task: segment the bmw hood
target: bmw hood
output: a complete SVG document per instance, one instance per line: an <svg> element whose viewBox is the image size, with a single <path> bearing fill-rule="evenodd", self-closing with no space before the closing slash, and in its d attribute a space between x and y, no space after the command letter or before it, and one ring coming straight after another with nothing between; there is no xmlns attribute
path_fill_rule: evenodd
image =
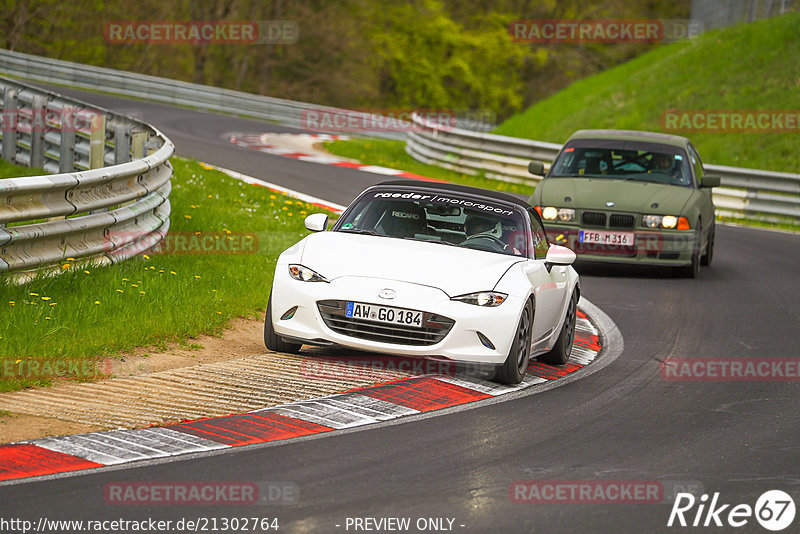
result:
<svg viewBox="0 0 800 534"><path fill-rule="evenodd" d="M345 276L369 277L401 281L439 288L451 297L478 291L492 290L511 265L524 260L520 257L462 248L433 243L376 236L351 234L338 232L322 232L310 235L305 240L301 263L330 280Z"/></svg>
<svg viewBox="0 0 800 534"><path fill-rule="evenodd" d="M679 215L692 194L694 190L690 187L644 182L629 181L603 178L549 178L541 181L538 186L541 190L541 206L571 207L581 209L612 210L625 212ZM564 197L570 197L572 202L565 202ZM606 202L614 202L613 207L607 206ZM658 208L650 207L657 202Z"/></svg>

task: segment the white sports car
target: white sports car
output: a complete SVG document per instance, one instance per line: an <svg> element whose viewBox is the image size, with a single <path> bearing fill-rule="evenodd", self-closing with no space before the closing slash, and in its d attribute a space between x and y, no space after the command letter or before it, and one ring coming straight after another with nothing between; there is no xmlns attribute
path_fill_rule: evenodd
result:
<svg viewBox="0 0 800 534"><path fill-rule="evenodd" d="M374 352L495 365L495 381L515 385L522 380L532 356L552 365L565 365L572 349L577 305L580 293L578 275L571 266L576 256L569 248L549 244L540 217L529 204L510 195L469 187L405 180L387 182L368 188L350 205L329 232L327 214L312 214L305 219L306 228L314 232L283 252L278 259L265 322L265 345L272 351L297 353L303 345L336 345Z"/></svg>

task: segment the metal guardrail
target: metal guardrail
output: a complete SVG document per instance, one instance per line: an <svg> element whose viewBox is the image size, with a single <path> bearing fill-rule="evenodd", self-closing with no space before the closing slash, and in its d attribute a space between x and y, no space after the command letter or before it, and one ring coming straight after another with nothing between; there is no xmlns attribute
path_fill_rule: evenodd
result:
<svg viewBox="0 0 800 534"><path fill-rule="evenodd" d="M413 120L415 124L414 132L409 133L405 151L419 161L472 175L482 174L488 177L512 182L536 184L540 178L527 173L528 162L535 160L548 164L553 161L562 145L518 138L487 134L455 128L447 128L415 116ZM768 171L707 164L703 167L708 174L721 176L722 186L714 189L713 198L719 215L750 220L800 223L800 174Z"/></svg>
<svg viewBox="0 0 800 534"><path fill-rule="evenodd" d="M277 122L289 126L306 129L308 123L314 123L316 115L323 115L325 120L341 120L345 124L360 117L367 125L382 121L379 115L269 97L124 71L80 64L0 49L0 72L22 77L26 79L116 93L174 105L191 106L199 109ZM396 139L404 139L404 133L397 131L377 131L364 128L364 133L372 136ZM355 133L349 128L346 133Z"/></svg>
<svg viewBox="0 0 800 534"><path fill-rule="evenodd" d="M0 110L2 114L0 133L0 153L4 159L17 164L45 169L50 175L0 179L0 272L30 270L64 262L67 258L98 263L115 263L145 251L163 239L169 228L171 178L172 168L168 160L175 150L172 142L152 126L84 103L0 77Z"/></svg>

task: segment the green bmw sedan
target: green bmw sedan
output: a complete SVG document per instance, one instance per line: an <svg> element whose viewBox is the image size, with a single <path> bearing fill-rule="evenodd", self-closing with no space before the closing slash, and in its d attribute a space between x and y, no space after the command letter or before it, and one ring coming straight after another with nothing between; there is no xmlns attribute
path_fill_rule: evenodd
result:
<svg viewBox="0 0 800 534"><path fill-rule="evenodd" d="M549 238L554 243L569 247L584 261L632 263L674 267L687 277L696 277L701 266L712 262L715 230L715 210L710 189L720 184L720 178L704 174L702 160L688 138L660 133L620 130L580 130L573 134L561 149L545 176L542 162L530 162L529 171L535 175L544 175L529 201L541 215Z"/></svg>

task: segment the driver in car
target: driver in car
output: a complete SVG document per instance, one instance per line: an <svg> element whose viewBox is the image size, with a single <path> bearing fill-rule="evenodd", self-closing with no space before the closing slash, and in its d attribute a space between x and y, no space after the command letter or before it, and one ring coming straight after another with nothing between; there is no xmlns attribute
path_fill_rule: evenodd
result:
<svg viewBox="0 0 800 534"><path fill-rule="evenodd" d="M520 251L514 247L509 245L503 238L503 227L502 220L492 218L479 215L468 215L465 221L465 233L467 237L466 241L483 237L501 246L503 251L512 250L515 255L521 255Z"/></svg>
<svg viewBox="0 0 800 534"><path fill-rule="evenodd" d="M654 153L650 161L650 168L648 172L653 173L659 173L669 175L674 183L682 184L686 183L680 167L671 155L660 153Z"/></svg>

